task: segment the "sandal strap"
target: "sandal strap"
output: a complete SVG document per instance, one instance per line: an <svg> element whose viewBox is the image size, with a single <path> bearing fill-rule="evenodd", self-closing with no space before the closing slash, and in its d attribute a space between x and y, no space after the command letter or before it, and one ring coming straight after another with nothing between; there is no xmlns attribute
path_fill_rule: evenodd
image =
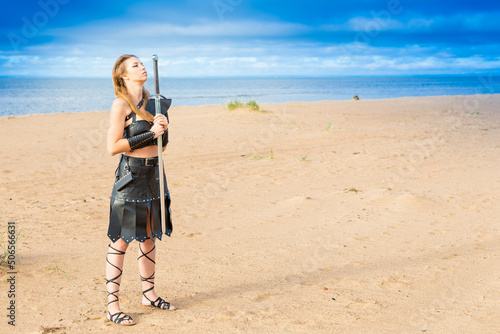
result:
<svg viewBox="0 0 500 334"><path fill-rule="evenodd" d="M117 324L119 324L123 321L125 321L129 320L133 321L133 320L130 316L125 314L122 312L118 312L114 314L112 314L108 311L110 318L111 321ZM122 315L121 317L119 316Z"/></svg>
<svg viewBox="0 0 500 334"><path fill-rule="evenodd" d="M161 309L170 309L170 303L165 301L160 297L159 297L154 301L150 300L147 296L146 294L154 289L154 285L155 273L154 271L149 277L146 277L140 276L142 282L146 282L152 285L151 287L143 291L143 296L150 302L151 306ZM143 257L147 258L150 261L154 264L156 264L154 260L148 256L150 253L154 251L156 246L154 244L151 250L145 253L142 249L141 244L140 242L139 245L139 249L142 254L136 259L139 260Z"/></svg>
<svg viewBox="0 0 500 334"><path fill-rule="evenodd" d="M117 255L125 255L125 252L118 250L111 246L111 244L107 245L110 246L108 247L112 249L117 253L112 253L108 252L108 254Z"/></svg>
<svg viewBox="0 0 500 334"><path fill-rule="evenodd" d="M171 303L167 302L160 297L158 297L155 301L151 303L152 305L160 309L168 309L170 308L170 304ZM166 305L166 307L162 307L165 305Z"/></svg>
<svg viewBox="0 0 500 334"><path fill-rule="evenodd" d="M155 272L153 272L152 275L146 278L141 276L140 274L140 277L142 282L146 282L152 284L154 287Z"/></svg>
<svg viewBox="0 0 500 334"><path fill-rule="evenodd" d="M119 274L115 277L110 279L106 279L106 286L109 284L114 284L117 286L117 290L116 290L112 292L107 291L108 297L111 295L116 298L110 302L108 302L108 306L109 305L115 302L118 302L119 297L118 299L117 293L119 292L119 288L120 284L115 281L122 275L123 271L117 266L110 262L108 256L106 256L106 262L119 271ZM115 255L120 256L125 255L125 252L116 249L109 244L108 246L115 252L112 252L108 251L107 255Z"/></svg>
<svg viewBox="0 0 500 334"><path fill-rule="evenodd" d="M154 288L154 286L151 287L147 289L142 292L143 295L151 304L152 305L154 306L154 304L156 301L154 302L149 299L146 294L148 292L153 290ZM141 278L142 280L142 277Z"/></svg>
<svg viewBox="0 0 500 334"><path fill-rule="evenodd" d="M153 260L147 255L154 251L156 246L154 244L151 250L146 253L144 253L141 247L141 243L139 243L139 249L142 254L143 255L140 255L137 259L138 261L141 257L145 257L149 260L155 264L156 264L154 260Z"/></svg>
<svg viewBox="0 0 500 334"><path fill-rule="evenodd" d="M149 299L146 295L146 293L153 290L154 286L155 272L154 272L148 277L143 277L141 274L140 277L142 282L146 282L152 285L151 287L143 291L143 294L146 299L153 305L156 301L154 302ZM151 250L145 253L142 249L141 244L140 242L139 244L139 249L142 254L136 259L139 260L143 257L144 257L150 261L154 264L156 264L154 260L147 255L154 251L156 246L154 244Z"/></svg>

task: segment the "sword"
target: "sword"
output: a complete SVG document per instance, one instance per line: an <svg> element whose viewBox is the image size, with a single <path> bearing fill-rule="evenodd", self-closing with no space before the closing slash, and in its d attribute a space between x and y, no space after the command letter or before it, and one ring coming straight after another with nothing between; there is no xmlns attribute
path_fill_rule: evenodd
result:
<svg viewBox="0 0 500 334"><path fill-rule="evenodd" d="M162 151L162 140L163 135L157 136L158 150L159 179L160 187L160 201L161 215L162 233L166 232L165 210L164 177L164 173ZM158 64L158 57L156 54L152 56L154 69L155 85L155 94L153 95L155 100L155 115L161 114L160 91L159 87Z"/></svg>

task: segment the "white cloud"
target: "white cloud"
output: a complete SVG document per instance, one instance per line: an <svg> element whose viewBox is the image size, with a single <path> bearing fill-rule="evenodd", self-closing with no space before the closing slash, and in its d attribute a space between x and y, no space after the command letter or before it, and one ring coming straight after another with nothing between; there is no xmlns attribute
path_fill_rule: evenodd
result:
<svg viewBox="0 0 500 334"><path fill-rule="evenodd" d="M252 55L253 47L244 48L235 54L229 51L218 53L217 46L204 45L203 55L196 53L197 46L183 47L183 51L171 56L168 47L159 48L154 51L146 48L133 52L141 58L150 73L152 69L151 54L158 53L160 57L160 73L165 76L176 77L203 76L215 76L322 75L383 75L439 73L463 73L478 71L482 72L497 71L500 67L500 58L488 59L480 56L466 57L457 57L443 56L441 52L432 53L431 50L414 46L407 48L376 48L354 43L342 46L327 46L328 52L321 45L298 51L303 45L277 45L278 52L257 52ZM0 55L0 70L3 75L23 75L81 77L110 77L112 65L120 53L97 56L83 55L71 53L71 55L54 57L37 55L31 56L26 55L12 56Z"/></svg>
<svg viewBox="0 0 500 334"><path fill-rule="evenodd" d="M176 25L167 23L129 22L122 20L111 20L103 22L89 24L76 27L55 29L49 30L45 33L60 40L84 43L91 42L95 45L103 42L120 43L127 41L131 43L153 43L161 41L178 40L194 38L217 40L228 38L262 38L292 36L303 34L311 31L310 27L300 24L276 22L243 21L235 22L210 22L188 25Z"/></svg>
<svg viewBox="0 0 500 334"><path fill-rule="evenodd" d="M415 18L416 19L411 19L406 25L407 28L412 29L417 29L428 28L433 24L435 23L435 20L433 19Z"/></svg>
<svg viewBox="0 0 500 334"><path fill-rule="evenodd" d="M114 62L121 53L135 53L148 66L151 55L155 53L160 56L160 69L165 75L174 76L300 75L391 74L408 74L421 71L446 73L496 69L500 68L499 60L478 56L454 57L456 49L438 49L430 43L425 47L415 44L398 47L373 47L368 43L376 37L376 31L408 31L425 30L447 24L443 17L423 18L394 17L356 17L339 24L326 24L315 26L275 21L269 22L247 20L233 21L198 22L186 25L109 19L73 27L46 30L42 34L51 36L52 42L26 47L21 54L8 56L0 51L0 75L23 73L52 76L109 76ZM367 32L369 39L343 44L323 37L330 32ZM478 19L485 19L478 16L460 23L474 27L478 26ZM318 33L323 36L316 38L310 36ZM457 16L450 21L458 22Z"/></svg>

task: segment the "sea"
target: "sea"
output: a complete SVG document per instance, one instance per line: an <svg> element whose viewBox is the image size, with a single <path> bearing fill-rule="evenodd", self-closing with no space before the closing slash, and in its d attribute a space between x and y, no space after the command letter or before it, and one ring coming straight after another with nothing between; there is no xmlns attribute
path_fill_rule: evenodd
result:
<svg viewBox="0 0 500 334"><path fill-rule="evenodd" d="M173 106L195 106L223 104L236 100L247 102L251 100L261 103L278 103L298 101L309 102L328 100L348 100L357 95L360 99L378 99L421 96L489 94L500 94L500 76L479 75L455 76L420 76L348 77L284 78L172 78L164 77L160 78L160 93L173 100ZM20 78L0 77L0 116L9 116L38 114L67 113L109 110L115 97L111 78ZM145 83L150 92L155 91L151 80Z"/></svg>

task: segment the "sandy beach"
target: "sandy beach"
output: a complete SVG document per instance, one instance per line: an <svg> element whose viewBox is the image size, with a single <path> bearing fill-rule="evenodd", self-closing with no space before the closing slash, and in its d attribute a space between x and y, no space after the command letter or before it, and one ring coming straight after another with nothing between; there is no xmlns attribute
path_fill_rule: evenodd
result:
<svg viewBox="0 0 500 334"><path fill-rule="evenodd" d="M120 299L122 310L133 317L138 325L124 328L106 321L105 262L110 193L119 156L108 156L105 145L109 111L25 116L0 118L0 131L4 139L0 155L0 197L3 227L10 221L16 222L18 264L15 276L16 327L8 326L8 267L2 266L0 277L0 333L46 333L290 333L500 333L500 204L500 95L472 95L305 103L261 104L266 113L241 109L230 111L223 105L171 108L170 142L164 154L165 169L172 198L173 234L157 244L156 289L159 295L182 309L175 312L163 312L142 307L136 243L131 244L126 257Z"/></svg>

